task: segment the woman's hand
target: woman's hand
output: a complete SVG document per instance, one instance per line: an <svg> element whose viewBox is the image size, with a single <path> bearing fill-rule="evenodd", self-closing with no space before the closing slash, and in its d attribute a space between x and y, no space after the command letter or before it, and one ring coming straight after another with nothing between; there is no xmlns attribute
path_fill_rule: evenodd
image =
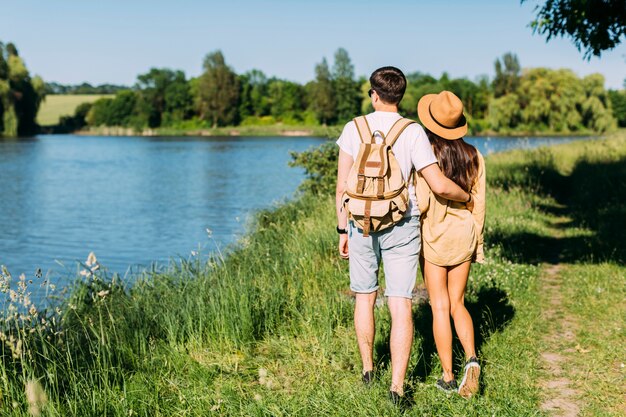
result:
<svg viewBox="0 0 626 417"><path fill-rule="evenodd" d="M346 234L340 234L339 237L339 243L338 247L340 256L344 259L348 259L349 258L348 245L348 235Z"/></svg>

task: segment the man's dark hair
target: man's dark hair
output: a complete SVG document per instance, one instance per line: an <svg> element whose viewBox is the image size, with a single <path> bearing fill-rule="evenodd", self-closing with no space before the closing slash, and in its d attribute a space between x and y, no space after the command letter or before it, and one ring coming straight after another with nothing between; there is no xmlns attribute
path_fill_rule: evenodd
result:
<svg viewBox="0 0 626 417"><path fill-rule="evenodd" d="M405 76L402 71L397 68L391 66L387 66L375 70L370 77L370 83L372 90L375 91L384 103L398 105L402 99L406 89L407 82Z"/></svg>

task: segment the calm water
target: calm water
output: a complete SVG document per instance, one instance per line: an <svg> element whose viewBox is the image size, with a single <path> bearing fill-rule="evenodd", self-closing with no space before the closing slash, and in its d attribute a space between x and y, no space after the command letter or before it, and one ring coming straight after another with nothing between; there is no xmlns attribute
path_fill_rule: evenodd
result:
<svg viewBox="0 0 626 417"><path fill-rule="evenodd" d="M14 276L24 273L31 277L38 268L62 281L76 272L78 260L83 261L93 250L101 264L118 273L150 267L153 263L166 264L170 259L187 258L195 251L207 253L234 241L245 232L247 219L256 209L269 207L292 196L303 177L302 170L288 167L289 151L301 151L324 142L318 138L217 138L195 137L164 138L120 137L91 137L67 135L44 135L19 141L0 141L0 264L6 265ZM566 142L569 138L467 138L485 154L508 149Z"/></svg>

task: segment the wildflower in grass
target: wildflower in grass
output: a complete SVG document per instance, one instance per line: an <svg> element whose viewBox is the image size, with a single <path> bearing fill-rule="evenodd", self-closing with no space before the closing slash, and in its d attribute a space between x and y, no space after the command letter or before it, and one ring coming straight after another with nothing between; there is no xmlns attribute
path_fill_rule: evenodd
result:
<svg viewBox="0 0 626 417"><path fill-rule="evenodd" d="M217 411L219 410L221 405L223 402L223 400L222 399L218 399L216 403L216 404L211 407L211 411Z"/></svg>
<svg viewBox="0 0 626 417"><path fill-rule="evenodd" d="M48 399L46 394L43 388L39 382L35 380L31 380L26 383L25 389L26 397L28 402L29 408L29 412L32 416L36 417L40 416L43 408L47 403Z"/></svg>
<svg viewBox="0 0 626 417"><path fill-rule="evenodd" d="M88 277L88 278L93 276L96 271L100 268L100 265L97 260L95 253L93 251L89 253L89 254L86 261L85 260L85 265L87 268L80 271L80 275L83 276Z"/></svg>
<svg viewBox="0 0 626 417"><path fill-rule="evenodd" d="M110 290L102 290L98 292L97 295L102 298L106 297L110 292Z"/></svg>
<svg viewBox="0 0 626 417"><path fill-rule="evenodd" d="M5 265L2 265L0 269L1 269L2 275L2 276L8 280L11 280L11 275Z"/></svg>

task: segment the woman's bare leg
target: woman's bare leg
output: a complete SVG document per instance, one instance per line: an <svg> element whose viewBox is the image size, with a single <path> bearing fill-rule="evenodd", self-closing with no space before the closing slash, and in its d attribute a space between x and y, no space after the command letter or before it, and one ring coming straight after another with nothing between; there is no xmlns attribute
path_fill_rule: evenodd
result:
<svg viewBox="0 0 626 417"><path fill-rule="evenodd" d="M424 263L424 276L427 289L429 294L431 307L433 315L433 333L437 350L443 370L443 376L445 381L450 381L455 378L452 369L452 333L450 319L450 304L447 283L447 268L435 265L426 260Z"/></svg>
<svg viewBox="0 0 626 417"><path fill-rule="evenodd" d="M456 332L462 345L467 359L473 356L476 356L474 340L474 332L472 319L464 304L464 296L470 269L470 260L461 264L448 268L448 279L447 284L450 306L450 312L454 322Z"/></svg>

